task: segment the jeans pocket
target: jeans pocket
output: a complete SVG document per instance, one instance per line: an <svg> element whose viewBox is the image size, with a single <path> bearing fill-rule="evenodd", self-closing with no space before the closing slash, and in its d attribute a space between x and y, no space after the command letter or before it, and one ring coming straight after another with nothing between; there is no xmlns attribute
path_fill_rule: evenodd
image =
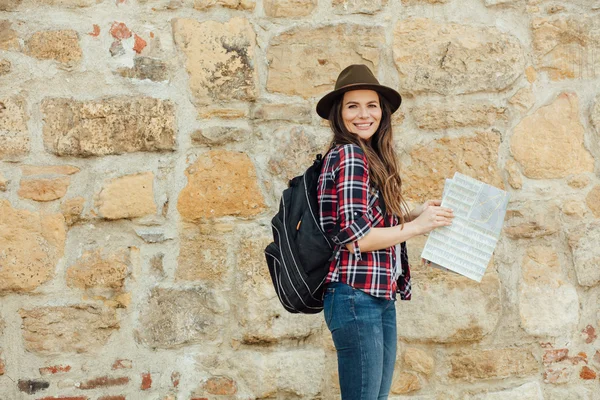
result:
<svg viewBox="0 0 600 400"><path fill-rule="evenodd" d="M335 292L335 288L326 288L326 290L324 300L324 311L325 321L329 329L334 314L333 309L334 298Z"/></svg>

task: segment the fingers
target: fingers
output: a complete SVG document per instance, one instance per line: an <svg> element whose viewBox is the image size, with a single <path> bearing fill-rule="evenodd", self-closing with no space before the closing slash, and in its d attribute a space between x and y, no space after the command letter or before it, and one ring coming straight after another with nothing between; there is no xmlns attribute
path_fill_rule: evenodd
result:
<svg viewBox="0 0 600 400"><path fill-rule="evenodd" d="M435 206L440 206L442 201L441 199L434 199L432 200L428 200L429 204Z"/></svg>

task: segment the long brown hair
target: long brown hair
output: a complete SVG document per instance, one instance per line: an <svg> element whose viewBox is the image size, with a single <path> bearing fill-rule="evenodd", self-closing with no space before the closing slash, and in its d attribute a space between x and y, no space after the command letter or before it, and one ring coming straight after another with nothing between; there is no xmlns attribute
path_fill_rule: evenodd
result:
<svg viewBox="0 0 600 400"><path fill-rule="evenodd" d="M369 142L362 140L359 136L348 131L343 121L342 114L342 103L343 95L338 97L331 108L329 116L329 123L334 135L330 146L349 144L354 144L361 147L367 158L370 183L379 189L385 203L388 213L392 213L399 217L403 226L409 214L409 208L402 194L402 182L399 172L398 161L394 149L390 105L384 97L378 94L382 113L379 127Z"/></svg>

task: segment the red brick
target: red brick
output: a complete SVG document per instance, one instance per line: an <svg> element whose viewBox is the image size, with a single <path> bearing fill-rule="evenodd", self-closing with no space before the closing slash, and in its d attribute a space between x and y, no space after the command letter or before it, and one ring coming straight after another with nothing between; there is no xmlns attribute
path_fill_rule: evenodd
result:
<svg viewBox="0 0 600 400"><path fill-rule="evenodd" d="M592 343L597 337L594 327L590 325L586 326L582 331L582 334L587 344Z"/></svg>
<svg viewBox="0 0 600 400"><path fill-rule="evenodd" d="M586 366L584 366L581 371L580 374L580 378L584 379L585 380L591 380L596 379L596 372Z"/></svg>
<svg viewBox="0 0 600 400"><path fill-rule="evenodd" d="M134 44L133 50L137 52L136 53L140 54L147 44L146 41L136 34L134 34L135 41Z"/></svg>
<svg viewBox="0 0 600 400"><path fill-rule="evenodd" d="M125 396L101 396L103 397L98 398L98 400L126 400Z"/></svg>
<svg viewBox="0 0 600 400"><path fill-rule="evenodd" d="M74 396L76 397L70 396L67 397L47 397L36 399L39 400L89 400L89 398L84 396Z"/></svg>
<svg viewBox="0 0 600 400"><path fill-rule="evenodd" d="M546 350L545 354L543 356L543 362L544 364L548 364L561 361L567 358L569 350L567 349L553 349L551 350Z"/></svg>
<svg viewBox="0 0 600 400"><path fill-rule="evenodd" d="M100 29L99 25L95 24L93 24L93 32L88 33L89 35L94 37L98 37L100 33Z"/></svg>
<svg viewBox="0 0 600 400"><path fill-rule="evenodd" d="M146 390L150 389L152 385L152 381L151 374L149 373L143 373L142 376L141 390Z"/></svg>
<svg viewBox="0 0 600 400"><path fill-rule="evenodd" d="M204 384L204 388L208 393L218 395L231 395L237 393L237 388L235 382L231 378L224 376L215 376L208 379Z"/></svg>
<svg viewBox="0 0 600 400"><path fill-rule="evenodd" d="M124 39L129 38L132 36L132 32L130 30L124 23L120 22L114 22L110 29L110 33L114 38L119 39Z"/></svg>
<svg viewBox="0 0 600 400"><path fill-rule="evenodd" d="M127 359L118 359L113 363L112 368L113 370L122 369L131 369L132 367L132 361Z"/></svg>
<svg viewBox="0 0 600 400"><path fill-rule="evenodd" d="M39 369L39 371L42 376L51 375L59 373L65 373L70 371L71 370L71 366L67 365L56 365L54 366L50 366L42 368Z"/></svg>
<svg viewBox="0 0 600 400"><path fill-rule="evenodd" d="M173 372L171 375L171 380L174 387L177 388L180 382L180 373L178 372Z"/></svg>
<svg viewBox="0 0 600 400"><path fill-rule="evenodd" d="M113 378L106 376L90 380L80 383L78 387L83 390L94 389L100 387L105 387L125 385L129 382L129 377L121 377Z"/></svg>

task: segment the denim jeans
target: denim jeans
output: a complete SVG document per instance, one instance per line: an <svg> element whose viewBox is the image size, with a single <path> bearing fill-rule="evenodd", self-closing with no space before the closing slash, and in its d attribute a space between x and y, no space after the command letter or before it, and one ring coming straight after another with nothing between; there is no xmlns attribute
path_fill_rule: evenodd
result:
<svg viewBox="0 0 600 400"><path fill-rule="evenodd" d="M339 378L342 396L342 400L387 400L392 381L396 356L397 340L395 301L375 297L343 283L335 282L326 286L324 298L324 316L328 327L331 332L337 353Z"/></svg>

